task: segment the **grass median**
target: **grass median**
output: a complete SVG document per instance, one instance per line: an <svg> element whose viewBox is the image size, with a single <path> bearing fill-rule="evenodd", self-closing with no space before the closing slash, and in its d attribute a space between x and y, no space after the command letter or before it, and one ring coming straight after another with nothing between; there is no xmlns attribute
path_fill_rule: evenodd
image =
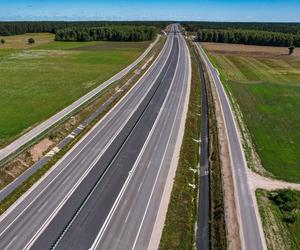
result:
<svg viewBox="0 0 300 250"><path fill-rule="evenodd" d="M199 74L199 69L196 60L191 52L192 66L192 74L190 98L189 103L184 135L180 152L180 156L176 173L165 223L159 248L160 250L171 249L193 249L195 244L195 227L197 212L197 198L199 185L198 184L198 172L194 172L190 169L196 169L199 161L199 143L196 141L199 139L200 131L200 124L201 118L199 114L201 111L201 88ZM195 188L188 185L190 184L195 184Z"/></svg>

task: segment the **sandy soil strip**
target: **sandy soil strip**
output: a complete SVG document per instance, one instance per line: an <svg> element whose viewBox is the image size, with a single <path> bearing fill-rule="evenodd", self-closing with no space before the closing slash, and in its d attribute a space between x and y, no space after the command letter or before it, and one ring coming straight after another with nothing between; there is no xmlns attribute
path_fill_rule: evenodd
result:
<svg viewBox="0 0 300 250"><path fill-rule="evenodd" d="M225 122L223 118L220 101L219 101L216 90L211 78L210 73L209 75L212 93L215 104L215 111L217 123L218 131L218 136L220 148L220 156L222 167L222 173L224 196L224 204L226 225L226 229L228 244L228 249L236 250L242 248L241 243L239 226L237 214L237 210L235 196L233 178L230 157L229 153L228 142L226 132Z"/></svg>
<svg viewBox="0 0 300 250"><path fill-rule="evenodd" d="M291 183L279 180L275 180L267 177L265 177L253 172L254 171L249 170L248 173L248 174L250 178L251 189L254 193L257 188L260 188L271 191L271 190L288 188L293 189L299 190L300 192L300 184L298 183Z"/></svg>

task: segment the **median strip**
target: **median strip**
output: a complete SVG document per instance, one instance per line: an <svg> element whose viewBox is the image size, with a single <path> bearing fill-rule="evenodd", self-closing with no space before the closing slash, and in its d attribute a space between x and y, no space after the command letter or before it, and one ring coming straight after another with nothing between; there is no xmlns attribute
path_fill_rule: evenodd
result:
<svg viewBox="0 0 300 250"><path fill-rule="evenodd" d="M198 171L190 171L190 168L196 169L199 161L199 143L195 143L194 138L199 138L200 134L200 123L199 108L201 104L200 92L201 94L199 73L194 74L194 72L199 72L194 56L192 59L192 72L191 87L187 118L185 128L177 169L172 191L169 205L166 217L165 224L160 242L159 249L193 249L195 242L195 227L197 206L198 184ZM191 188L189 184L195 185L195 189Z"/></svg>

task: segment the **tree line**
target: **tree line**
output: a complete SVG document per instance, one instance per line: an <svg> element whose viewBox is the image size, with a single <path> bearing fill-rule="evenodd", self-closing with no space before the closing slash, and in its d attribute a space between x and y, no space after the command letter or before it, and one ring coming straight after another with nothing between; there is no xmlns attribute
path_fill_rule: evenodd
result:
<svg viewBox="0 0 300 250"><path fill-rule="evenodd" d="M162 21L89 21L75 22L53 21L35 21L31 22L0 22L0 36L18 35L26 33L36 33L45 32L57 34L56 33L58 30L70 28L70 29L79 28L101 27L114 25L119 26L153 26L159 29L165 28L165 27L172 22Z"/></svg>
<svg viewBox="0 0 300 250"><path fill-rule="evenodd" d="M192 32L196 32L200 29L212 29L223 30L227 29L229 30L233 29L244 30L254 30L261 31L278 32L283 33L300 34L300 23L269 23L249 22L183 22L181 23L187 31Z"/></svg>
<svg viewBox="0 0 300 250"><path fill-rule="evenodd" d="M200 29L197 33L197 41L206 42L229 43L243 44L252 45L275 46L279 46L284 47L288 46L293 45L300 48L300 35L282 33L278 32L259 31L249 30L230 30L224 29L226 30L206 29Z"/></svg>
<svg viewBox="0 0 300 250"><path fill-rule="evenodd" d="M74 28L68 28L59 30L56 32L55 39L57 41L139 41L152 40L155 36L157 32L155 27L151 26L122 26L108 25L110 26L98 27Z"/></svg>

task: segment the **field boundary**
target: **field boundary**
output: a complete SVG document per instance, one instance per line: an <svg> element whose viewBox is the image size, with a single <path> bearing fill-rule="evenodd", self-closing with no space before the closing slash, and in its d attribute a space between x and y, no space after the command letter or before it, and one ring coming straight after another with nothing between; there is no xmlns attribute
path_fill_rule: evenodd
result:
<svg viewBox="0 0 300 250"><path fill-rule="evenodd" d="M247 126L243 120L243 114L238 103L236 99L233 95L231 91L227 80L223 76L222 72L219 72L220 78L223 84L225 90L229 98L231 106L233 110L234 117L237 122L239 128L238 130L241 140L245 155L248 167L253 171L263 176L274 178L274 176L263 167L259 156L255 149L255 147L253 143L251 134L248 129ZM211 55L207 49L203 49L212 63L217 70L218 68L214 59Z"/></svg>
<svg viewBox="0 0 300 250"><path fill-rule="evenodd" d="M220 150L220 157L222 168L222 175L224 195L225 216L228 248L231 249L241 249L243 244L241 240L242 232L240 226L240 214L236 211L238 211L239 205L237 199L235 185L235 177L233 172L232 159L231 161L230 151L226 126L224 119L223 114L221 103L216 87L214 80L211 74L208 74L211 89L215 107L215 111L218 130L218 139ZM200 53L200 48L197 43L197 45ZM206 52L204 49L204 53ZM206 67L207 70L207 64Z"/></svg>
<svg viewBox="0 0 300 250"><path fill-rule="evenodd" d="M135 61L125 68L100 85L77 100L53 116L44 121L9 144L0 150L0 165L4 165L3 164L19 154L24 150L35 143L44 135L51 129L56 126L65 119L69 117L85 105L86 105L96 98L101 92L114 83L122 78L126 75L132 70L145 58L160 39L162 35L157 35L155 41L151 43L148 47Z"/></svg>
<svg viewBox="0 0 300 250"><path fill-rule="evenodd" d="M158 51L153 51L155 58L151 57L152 62L150 64L147 60L144 65L139 65L139 67L142 67L140 71L138 76L134 74L131 78L125 81L125 83L120 83L124 88L123 92L119 92L122 94L118 94L119 90L115 90L117 94L116 98L111 101L109 100L113 97L109 95L107 100L99 105L105 107L98 116L93 119L90 123L86 125L76 137L72 140L63 146L63 148L53 155L53 157L40 168L29 177L20 185L15 189L5 198L0 202L0 215L4 212L18 199L32 188L39 183L40 179L50 170L54 167L56 163L64 157L67 152L81 140L83 140L94 126L95 124L99 123L102 119L115 105L118 102L129 92L134 85L138 83L140 78L142 77L152 64L155 59L159 55L159 50L155 49ZM134 80L130 79L135 76ZM162 46L163 46L165 41L163 41Z"/></svg>
<svg viewBox="0 0 300 250"><path fill-rule="evenodd" d="M292 249L299 249L299 237L296 232L294 232L296 225L292 225L295 223L299 224L298 220L300 219L299 213L299 209L295 208L294 207L293 212L283 211L278 204L274 203L270 198L274 194L283 189L278 189L271 191L259 188L255 193L259 206L259 210L262 220L264 233L265 233L266 242L268 249L272 250L281 249L291 250ZM288 214L296 216L295 217L293 222L286 220ZM300 193L299 190L297 193L299 198ZM286 201L287 204L291 201Z"/></svg>
<svg viewBox="0 0 300 250"><path fill-rule="evenodd" d="M198 55L204 71L204 77L207 83L208 120L209 128L209 154L210 182L209 186L210 192L210 240L212 249L227 249L231 247L229 243L229 231L227 223L231 223L226 216L228 216L226 209L227 202L224 201L228 196L225 189L225 185L228 181L224 181L225 174L224 173L224 149L223 136L221 129L220 119L218 105L218 101L212 80L204 62L197 48ZM230 239L234 242L234 240Z"/></svg>
<svg viewBox="0 0 300 250"><path fill-rule="evenodd" d="M280 173L272 170L272 164L270 164L270 156L268 155L269 163L265 162L263 165L264 160L266 160L267 154L265 149L267 145L259 144L256 137L258 137L253 128L252 134L250 131L251 122L248 113L244 114L241 108L245 108L244 112L251 107L241 103L235 94L240 89L235 86L242 85L244 80L233 80L228 72L227 61L219 60L219 56L222 55L227 59L227 55L222 53L218 54L218 50L215 50L208 45L208 48L204 48L207 55L214 66L215 67L220 69L219 74L226 92L232 108L234 117L238 125L238 130L240 137L248 168L249 173L254 176L259 176L277 181L285 181L288 188L288 183L293 184L298 184L297 179L287 178L286 175L280 175ZM241 54L234 55L234 58L247 58L245 54L241 53ZM268 81L263 81L264 74L259 80L264 83L269 83ZM278 163L275 167L284 166L284 161L282 161L280 166ZM277 51L272 54L275 55L282 55ZM270 76L270 85L277 84L272 82L271 78ZM251 50L252 56L254 56L254 51ZM277 144L277 149L280 150L278 142ZM284 62L289 62L284 59L281 60ZM289 60L294 60L291 56ZM274 138L274 140L278 140L278 137ZM284 58L289 57L286 54ZM244 91L244 85L241 91ZM295 142L292 139L291 144ZM248 47L252 45L244 45ZM274 67L278 67L277 63ZM236 72L242 73L240 70ZM272 79L276 76L272 75ZM261 98L256 100L261 101ZM288 74L286 72L282 75ZM273 70L278 68L272 68ZM247 123L245 122L247 117ZM265 59L264 55L262 58ZM282 144L287 146L286 144Z"/></svg>

